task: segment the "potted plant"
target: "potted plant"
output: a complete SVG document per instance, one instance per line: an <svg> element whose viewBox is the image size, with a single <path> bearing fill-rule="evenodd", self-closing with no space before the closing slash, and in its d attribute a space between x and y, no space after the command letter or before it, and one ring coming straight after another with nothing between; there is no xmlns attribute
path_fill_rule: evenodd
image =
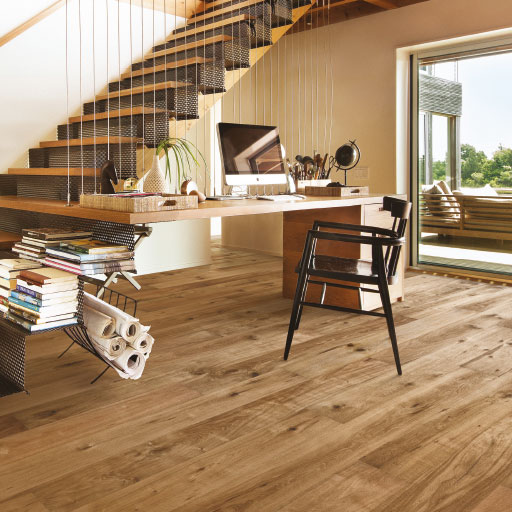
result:
<svg viewBox="0 0 512 512"><path fill-rule="evenodd" d="M175 189L179 192L181 184L191 172L194 167L199 167L201 159L207 172L206 162L202 154L193 143L183 138L171 137L161 140L155 151L152 167L147 173L144 178L144 190L147 192L169 192L172 185L172 178L171 159L175 163L176 169L176 180ZM166 164L164 173L160 166L160 153L165 152L165 158ZM195 156L194 151L200 157L199 161Z"/></svg>

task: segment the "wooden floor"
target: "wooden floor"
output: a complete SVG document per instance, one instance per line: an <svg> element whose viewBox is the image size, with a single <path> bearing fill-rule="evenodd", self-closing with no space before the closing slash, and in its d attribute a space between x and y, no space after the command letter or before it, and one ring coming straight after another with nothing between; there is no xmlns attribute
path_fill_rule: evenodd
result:
<svg viewBox="0 0 512 512"><path fill-rule="evenodd" d="M28 348L27 386L32 395L19 394L0 399L0 511L32 512L88 510L125 511L386 512L510 512L512 504L512 288L413 273L406 279L406 302L394 306L404 373L397 377L383 319L348 315L325 311L306 311L288 362L281 360L291 302L280 297L281 259L214 248L214 265L140 278L144 290L138 293L141 320L151 324L156 344L141 381L123 381L110 371L93 386L88 383L102 369L99 361L75 347L61 359L55 358L67 345L64 335L31 338Z"/></svg>

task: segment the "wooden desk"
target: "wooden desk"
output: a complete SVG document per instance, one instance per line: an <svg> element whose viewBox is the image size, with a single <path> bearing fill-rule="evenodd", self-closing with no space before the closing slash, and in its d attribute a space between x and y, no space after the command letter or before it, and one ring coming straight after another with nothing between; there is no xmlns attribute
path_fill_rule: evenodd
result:
<svg viewBox="0 0 512 512"><path fill-rule="evenodd" d="M98 220L132 225L220 217L247 216L283 212L283 296L292 298L296 281L295 267L300 258L307 230L311 228L314 220L326 220L356 224L364 224L391 227L391 218L389 213L380 211L383 195L372 194L345 198L309 197L304 200L285 202L276 202L252 199L227 201L208 201L199 205L197 209L141 213L129 213L78 207L76 203L71 207L67 207L64 201L24 198L13 196L0 196L0 208L29 211L93 220ZM359 307L359 298L356 292L330 289L326 298L326 303ZM364 258L371 257L366 246L361 247L348 244L341 249L347 257ZM366 309L373 309L380 306L375 294L362 294L361 306ZM389 290L393 300L403 298L403 279ZM334 252L339 253L340 247L326 244L322 252L328 254ZM311 286L310 294L316 295L315 286Z"/></svg>

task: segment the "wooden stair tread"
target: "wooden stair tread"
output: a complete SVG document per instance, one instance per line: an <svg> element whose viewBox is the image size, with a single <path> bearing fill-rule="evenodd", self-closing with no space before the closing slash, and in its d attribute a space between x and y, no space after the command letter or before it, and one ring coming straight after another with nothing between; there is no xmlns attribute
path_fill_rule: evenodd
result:
<svg viewBox="0 0 512 512"><path fill-rule="evenodd" d="M14 244L20 241L22 237L18 234L0 230L0 249L5 250L10 250Z"/></svg>
<svg viewBox="0 0 512 512"><path fill-rule="evenodd" d="M256 17L245 14L241 14L243 15L236 16L213 23L198 27L189 29L175 34L166 41L171 41L180 39L200 33L209 31L229 25L235 25L240 22L247 21L255 20Z"/></svg>
<svg viewBox="0 0 512 512"><path fill-rule="evenodd" d="M128 108L117 110L112 110L107 112L103 112L94 114L86 114L88 115L70 117L69 120L70 123L82 122L106 119L112 119L118 117L128 117L132 115L138 115L143 114L148 115L152 115L155 113L163 113L167 111L165 109L137 106L139 107ZM168 110L169 114L173 111Z"/></svg>
<svg viewBox="0 0 512 512"><path fill-rule="evenodd" d="M100 101L109 98L117 98L120 96L128 96L142 93L168 89L175 89L183 87L189 87L192 85L184 82L179 82L169 81L167 82L163 82L156 84L150 84L136 87L132 89L124 89L120 91L113 91L107 94L97 96L95 101Z"/></svg>
<svg viewBox="0 0 512 512"><path fill-rule="evenodd" d="M128 79L134 77L150 74L154 72L164 71L166 69L176 69L182 67L186 67L190 65L197 64L209 63L215 60L212 58L199 57L196 57L170 62L159 65L152 67L146 67L136 71L123 73L121 76L121 79Z"/></svg>
<svg viewBox="0 0 512 512"><path fill-rule="evenodd" d="M212 37L206 38L198 41L194 41L189 43L183 44L162 50L148 55L146 58L150 59L181 52L186 51L191 49L204 47L223 42L227 42L235 39L231 36L227 35L218 35Z"/></svg>
<svg viewBox="0 0 512 512"><path fill-rule="evenodd" d="M12 175L29 176L68 176L68 168L8 168L8 174ZM83 168L83 176L90 177L95 175L100 176L100 168ZM69 168L69 176L82 176L82 168Z"/></svg>
<svg viewBox="0 0 512 512"><path fill-rule="evenodd" d="M215 5L223 5L227 4L226 7L222 7L221 9L215 9L212 11L205 14L199 14L202 12L215 6L211 4L204 4L203 8L198 13L188 20L187 25L224 14L232 12L236 12L240 9L260 4L265 3L266 0L246 0L236 4L231 4L226 0L219 2L214 2Z"/></svg>
<svg viewBox="0 0 512 512"><path fill-rule="evenodd" d="M106 136L100 137L86 137L82 139L70 139L51 141L46 141L40 142L40 148L57 147L78 146L84 146L104 144L135 143L142 142L142 139L135 137L125 137L111 136L110 138Z"/></svg>

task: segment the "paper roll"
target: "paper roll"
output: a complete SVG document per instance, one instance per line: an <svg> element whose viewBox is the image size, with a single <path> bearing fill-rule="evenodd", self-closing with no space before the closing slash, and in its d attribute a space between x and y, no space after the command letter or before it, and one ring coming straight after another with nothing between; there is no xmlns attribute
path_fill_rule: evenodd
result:
<svg viewBox="0 0 512 512"><path fill-rule="evenodd" d="M145 366L145 359L142 353L133 349L134 348L128 346L120 356L112 360L111 362L115 367L119 375L123 378L136 380L141 376Z"/></svg>
<svg viewBox="0 0 512 512"><path fill-rule="evenodd" d="M146 331L141 334L134 342L128 344L134 348L142 353L150 353L154 342L154 338Z"/></svg>
<svg viewBox="0 0 512 512"><path fill-rule="evenodd" d="M106 339L106 338L95 337L89 333L89 336L96 349L101 352L109 359L118 357L125 351L126 347L126 341L122 337L118 336L111 338Z"/></svg>
<svg viewBox="0 0 512 512"><path fill-rule="evenodd" d="M92 308L101 312L115 320L115 331L120 335L128 342L134 342L140 335L142 331L142 327L137 318L135 318L119 309L96 297L84 291L84 305Z"/></svg>
<svg viewBox="0 0 512 512"><path fill-rule="evenodd" d="M83 318L84 324L91 335L98 338L111 338L115 331L115 319L90 306L84 305L83 308Z"/></svg>

